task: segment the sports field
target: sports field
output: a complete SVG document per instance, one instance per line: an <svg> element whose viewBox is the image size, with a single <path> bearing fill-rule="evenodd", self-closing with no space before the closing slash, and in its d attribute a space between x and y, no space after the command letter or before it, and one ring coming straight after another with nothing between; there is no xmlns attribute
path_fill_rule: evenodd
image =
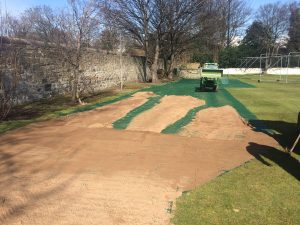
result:
<svg viewBox="0 0 300 225"><path fill-rule="evenodd" d="M104 102L92 104L79 108L57 112L60 117L52 120L33 124L6 133L0 136L1 168L0 196L2 204L0 212L0 224L64 224L98 224L167 224L171 222L175 224L296 224L299 219L299 169L298 154L289 156L282 151L282 146L289 146L296 135L296 122L300 104L300 84L257 83L255 77L231 78L229 84L221 86L218 92L198 92L197 88L199 84L197 80L181 80L163 85L148 87Z"/></svg>
<svg viewBox="0 0 300 225"><path fill-rule="evenodd" d="M270 83L256 83L260 76L233 76L241 81L255 86L255 88L247 89L229 89L227 90L257 118L249 122L264 130L282 145L278 148L271 148L268 146L255 146L259 149L264 150L259 154L254 153L255 159L250 161L233 170L228 172L212 181L185 194L177 200L177 210L172 221L175 224L183 224L187 225L202 224L275 224L300 224L300 218L299 214L300 208L299 204L300 198L300 166L299 162L300 158L299 142L297 146L297 152L291 156L288 155L282 151L283 147L290 147L295 139L299 128L297 128L297 116L300 110L300 90L299 77L289 77L290 84L282 84L274 82ZM269 79L275 81L278 76L273 76Z"/></svg>

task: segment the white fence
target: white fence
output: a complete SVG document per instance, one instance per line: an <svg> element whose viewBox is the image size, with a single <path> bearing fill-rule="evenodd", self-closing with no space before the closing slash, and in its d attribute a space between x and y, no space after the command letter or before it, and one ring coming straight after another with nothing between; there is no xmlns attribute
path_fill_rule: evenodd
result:
<svg viewBox="0 0 300 225"><path fill-rule="evenodd" d="M246 75L257 74L257 75L261 74L262 70L259 68L226 68L228 69L223 69L223 73L226 75ZM300 68L272 68L268 69L266 74L275 75L300 75ZM200 71L198 70L180 70L180 77L187 79L200 79Z"/></svg>
<svg viewBox="0 0 300 225"><path fill-rule="evenodd" d="M255 74L259 74L261 73L261 69L259 68L228 68L223 70L223 73L227 75L238 75Z"/></svg>
<svg viewBox="0 0 300 225"><path fill-rule="evenodd" d="M223 70L224 74L233 75L238 75L255 74L259 74L263 71L259 68L228 68ZM267 70L266 74L281 75L300 75L300 68L298 67L294 67L296 68L271 68Z"/></svg>

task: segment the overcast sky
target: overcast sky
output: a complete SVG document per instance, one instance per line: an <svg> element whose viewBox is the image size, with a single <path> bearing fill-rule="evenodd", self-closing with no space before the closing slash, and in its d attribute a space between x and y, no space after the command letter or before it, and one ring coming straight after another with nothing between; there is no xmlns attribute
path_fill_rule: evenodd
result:
<svg viewBox="0 0 300 225"><path fill-rule="evenodd" d="M5 6L5 2L6 4L7 11L14 15L16 15L28 8L39 5L48 5L55 8L60 8L66 6L67 2L67 0L0 0L1 4L2 11L4 11ZM279 1L277 0L249 0L249 5L255 10L261 5L265 4L270 3L278 2ZM281 0L280 2L291 2L291 0Z"/></svg>

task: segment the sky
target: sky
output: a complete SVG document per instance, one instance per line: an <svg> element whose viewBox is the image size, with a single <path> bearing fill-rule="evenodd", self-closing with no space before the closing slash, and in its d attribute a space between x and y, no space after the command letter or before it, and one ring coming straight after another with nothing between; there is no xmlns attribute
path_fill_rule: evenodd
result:
<svg viewBox="0 0 300 225"><path fill-rule="evenodd" d="M250 8L251 6L254 10L259 8L259 6L270 3L277 3L275 2L288 3L292 1L288 0L250 0L248 1L250 6Z"/></svg>
<svg viewBox="0 0 300 225"><path fill-rule="evenodd" d="M48 5L55 8L60 8L66 6L67 2L67 0L0 0L2 10L3 12L5 8L5 4L6 2L6 7L8 12L14 15L17 15L26 9L32 7L39 5ZM261 5L269 3L281 2L285 2L287 3L292 1L290 0L248 0L249 4L255 11Z"/></svg>
<svg viewBox="0 0 300 225"><path fill-rule="evenodd" d="M48 5L54 8L61 8L67 5L67 0L0 0L1 4L2 11L4 11L5 5L6 2L6 7L8 12L14 15L17 15L24 11L25 9L36 6L41 5Z"/></svg>

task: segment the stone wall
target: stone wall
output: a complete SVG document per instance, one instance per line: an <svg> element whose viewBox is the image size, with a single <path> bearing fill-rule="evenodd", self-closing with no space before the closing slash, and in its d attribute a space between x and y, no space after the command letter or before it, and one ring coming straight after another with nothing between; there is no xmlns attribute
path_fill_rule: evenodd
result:
<svg viewBox="0 0 300 225"><path fill-rule="evenodd" d="M67 67L67 63L62 62L56 59L54 55L51 55L51 48L46 52L41 50L41 43L31 42L27 40L13 39L3 39L0 48L0 82L8 84L14 75L17 75L17 86L15 91L16 95L16 103L22 103L63 94L70 92L71 88L72 71ZM123 82L136 81L143 75L143 58L139 57L134 57L127 55L121 55L91 49L85 52L81 65L80 72L80 91L86 93L96 93L107 88L120 85L122 73Z"/></svg>
<svg viewBox="0 0 300 225"><path fill-rule="evenodd" d="M185 69L181 69L179 75L181 78L188 79L200 79L201 75L200 74L201 70L197 69L198 70Z"/></svg>

